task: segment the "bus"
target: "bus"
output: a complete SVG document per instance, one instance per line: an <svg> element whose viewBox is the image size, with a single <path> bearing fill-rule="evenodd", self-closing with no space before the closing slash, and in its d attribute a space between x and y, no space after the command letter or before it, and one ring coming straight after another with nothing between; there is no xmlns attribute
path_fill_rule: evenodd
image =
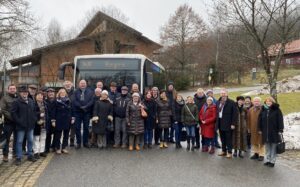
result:
<svg viewBox="0 0 300 187"><path fill-rule="evenodd" d="M101 55L89 55L77 56L74 58L74 62L65 62L61 64L59 68L58 75L60 80L64 80L66 67L71 66L74 72L73 75L73 83L76 89L79 81L83 79L87 81L88 85L93 88L95 88L97 82L101 80L105 86L109 86L111 82L116 82L118 88L125 85L130 89L133 83L137 83L139 86L141 92L143 93L146 88L153 86L154 82L154 75L162 73L166 69L158 62L154 62L145 56L140 54L103 54Z"/></svg>

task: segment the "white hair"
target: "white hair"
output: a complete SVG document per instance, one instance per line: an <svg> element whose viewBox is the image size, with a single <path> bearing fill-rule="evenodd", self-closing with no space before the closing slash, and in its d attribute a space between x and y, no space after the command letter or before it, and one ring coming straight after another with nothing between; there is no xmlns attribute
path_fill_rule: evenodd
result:
<svg viewBox="0 0 300 187"><path fill-rule="evenodd" d="M261 102L262 99L259 97L255 97L254 96L253 101L255 100L259 100Z"/></svg>

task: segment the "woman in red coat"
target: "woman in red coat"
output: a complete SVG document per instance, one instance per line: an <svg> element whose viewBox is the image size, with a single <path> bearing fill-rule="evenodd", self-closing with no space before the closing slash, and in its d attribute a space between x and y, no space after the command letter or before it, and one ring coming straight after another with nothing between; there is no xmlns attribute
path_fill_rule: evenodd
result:
<svg viewBox="0 0 300 187"><path fill-rule="evenodd" d="M208 152L208 149L210 154L214 154L215 150L214 149L214 144L215 128L215 124L217 115L216 108L215 104L213 103L213 99L212 97L208 97L206 101L206 104L204 104L199 113L199 118L201 122L201 131L200 133L202 134L204 146L202 150L204 152ZM209 149L210 146L210 151Z"/></svg>

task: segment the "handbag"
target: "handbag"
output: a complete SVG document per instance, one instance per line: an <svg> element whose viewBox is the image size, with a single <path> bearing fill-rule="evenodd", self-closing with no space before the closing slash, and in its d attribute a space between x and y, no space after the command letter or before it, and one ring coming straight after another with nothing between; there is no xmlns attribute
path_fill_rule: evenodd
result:
<svg viewBox="0 0 300 187"><path fill-rule="evenodd" d="M282 132L279 136L280 142L279 140L279 144L278 142L276 148L276 153L279 154L281 154L285 152L285 143Z"/></svg>
<svg viewBox="0 0 300 187"><path fill-rule="evenodd" d="M187 134L186 129L184 126L181 131L180 141L184 142L185 141L187 140Z"/></svg>

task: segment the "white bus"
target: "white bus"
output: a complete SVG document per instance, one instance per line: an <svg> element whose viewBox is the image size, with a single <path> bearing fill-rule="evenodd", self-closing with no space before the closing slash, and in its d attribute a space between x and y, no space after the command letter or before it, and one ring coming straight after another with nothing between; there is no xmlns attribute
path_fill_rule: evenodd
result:
<svg viewBox="0 0 300 187"><path fill-rule="evenodd" d="M67 66L72 66L74 71L73 76L73 82L76 88L80 80L85 79L90 87L95 87L96 83L101 80L104 84L104 85L108 86L112 81L116 82L118 87L125 85L130 88L133 83L139 84L140 90L143 94L145 88L153 86L153 75L156 73L162 73L165 69L160 63L151 61L150 59L143 55L139 54L104 54L102 55L90 55L76 56L73 62L65 62L60 65L59 70L59 79L64 80L65 74L65 70Z"/></svg>

